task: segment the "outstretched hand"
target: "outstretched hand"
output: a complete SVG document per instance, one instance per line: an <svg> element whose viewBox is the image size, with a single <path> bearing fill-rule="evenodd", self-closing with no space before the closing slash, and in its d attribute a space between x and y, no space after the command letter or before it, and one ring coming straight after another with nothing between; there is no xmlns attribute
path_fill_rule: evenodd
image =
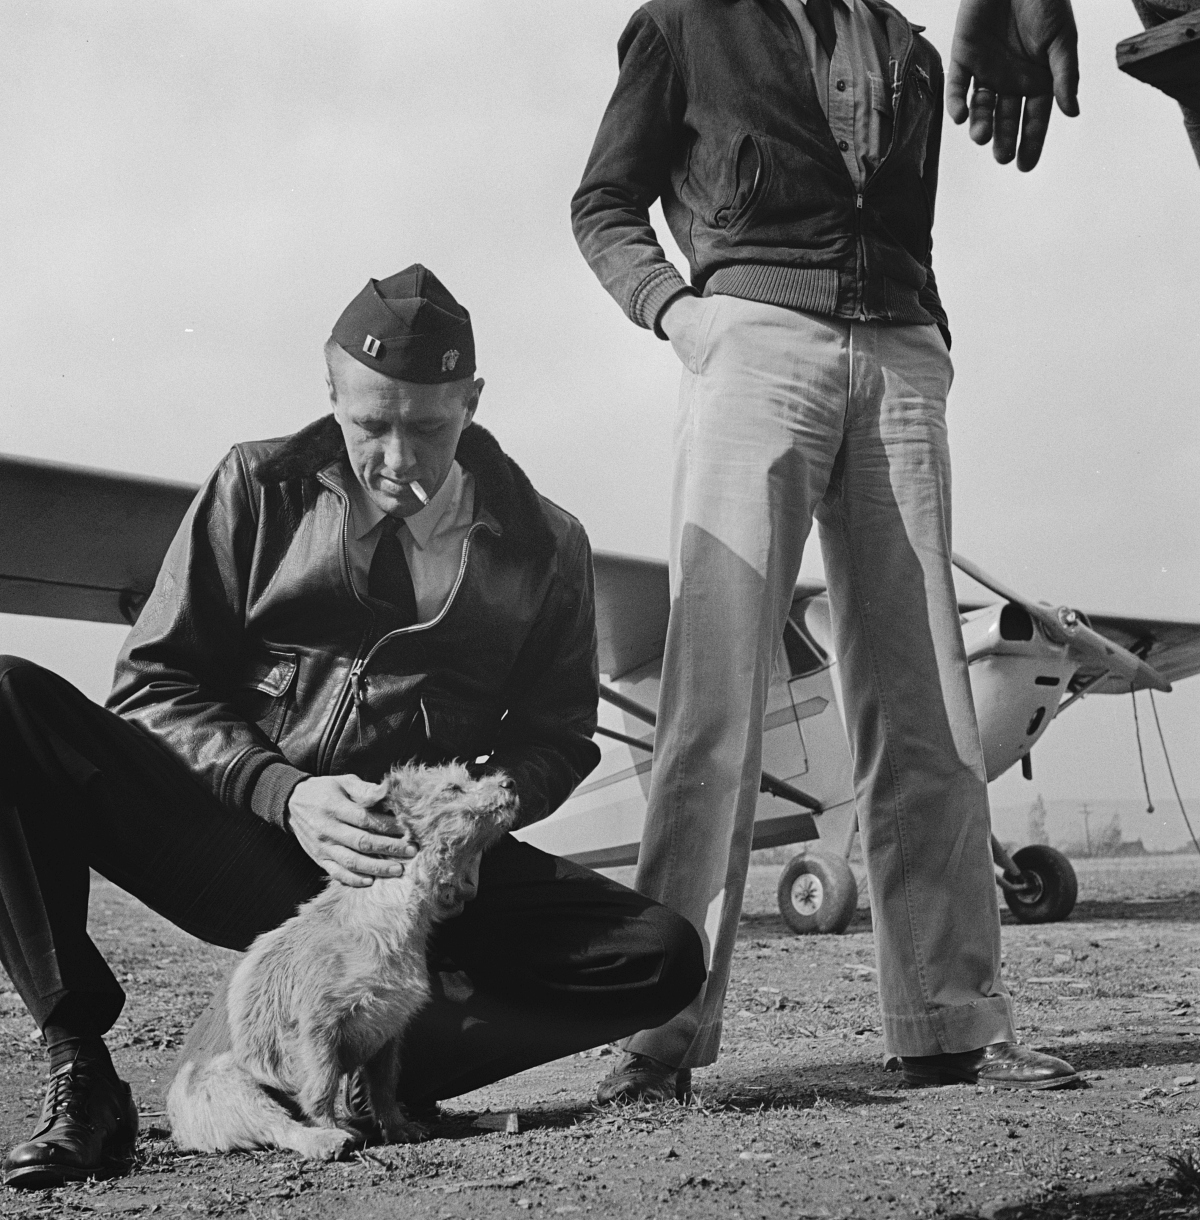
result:
<svg viewBox="0 0 1200 1220"><path fill-rule="evenodd" d="M332 878L348 886L363 887L371 885L376 877L400 877L405 872L405 861L416 855L417 847L393 817L371 809L385 796L386 785L369 783L353 775L310 777L295 787L288 802L288 823L300 846Z"/></svg>
<svg viewBox="0 0 1200 1220"><path fill-rule="evenodd" d="M1030 171L1040 158L1055 100L1065 115L1078 116L1078 78L1077 31L1070 0L960 0L947 83L947 109L956 125L970 118L970 139L981 145L992 141L995 160L1006 165L1016 155L1018 170ZM968 107L967 90L973 80L974 86Z"/></svg>

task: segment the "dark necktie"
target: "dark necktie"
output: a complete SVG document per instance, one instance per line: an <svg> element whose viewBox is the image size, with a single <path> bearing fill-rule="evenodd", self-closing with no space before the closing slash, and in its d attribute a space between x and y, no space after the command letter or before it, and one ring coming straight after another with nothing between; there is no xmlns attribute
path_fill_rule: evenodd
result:
<svg viewBox="0 0 1200 1220"><path fill-rule="evenodd" d="M832 6L833 0L806 0L805 11L821 42L828 55L832 58L836 44L836 30Z"/></svg>
<svg viewBox="0 0 1200 1220"><path fill-rule="evenodd" d="M414 585L403 548L394 525L389 522L385 526L377 543L370 567L368 579L368 593L370 597L386 602L395 607L402 626L411 626L417 622L417 609Z"/></svg>

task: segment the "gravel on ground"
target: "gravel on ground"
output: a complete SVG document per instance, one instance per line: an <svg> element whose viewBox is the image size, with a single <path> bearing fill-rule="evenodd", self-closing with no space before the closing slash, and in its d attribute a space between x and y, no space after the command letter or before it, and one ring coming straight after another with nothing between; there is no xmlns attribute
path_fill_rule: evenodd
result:
<svg viewBox="0 0 1200 1220"><path fill-rule="evenodd" d="M610 1047L561 1060L450 1102L428 1143L368 1150L343 1163L317 1165L280 1152L197 1157L174 1150L164 1123L162 1094L178 1045L235 955L198 944L101 879L94 886L91 921L96 941L128 989L131 998L111 1037L115 1061L140 1100L142 1131L132 1172L55 1191L0 1191L0 1215L15 1217L98 1215L323 1220L405 1217L476 1220L498 1216L861 1218L908 1217L1121 1217L1200 1216L1200 947L1193 933L1200 918L1200 860L1157 858L1078 862L1081 901L1069 922L1027 927L1004 920L1005 975L1014 997L1022 1041L1071 1059L1086 1079L1086 1089L1032 1094L967 1087L906 1091L896 1073L883 1071L869 913L865 903L846 935L799 938L787 931L773 905L779 865L754 865L726 1011L725 1044L718 1064L696 1073L697 1098L691 1105L592 1107L595 1082L613 1063ZM44 1059L36 1031L14 993L1 993L0 1136L6 1145L25 1137L40 1104ZM518 1114L516 1133L505 1131L510 1111Z"/></svg>

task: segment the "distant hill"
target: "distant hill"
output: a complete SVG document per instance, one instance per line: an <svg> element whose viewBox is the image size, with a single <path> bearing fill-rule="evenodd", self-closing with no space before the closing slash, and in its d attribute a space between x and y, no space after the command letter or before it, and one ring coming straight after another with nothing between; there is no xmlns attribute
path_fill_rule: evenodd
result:
<svg viewBox="0 0 1200 1220"><path fill-rule="evenodd" d="M1073 800L1044 800L1046 836L1051 843L1070 854L1085 854L1089 835L1094 849L1103 846L1112 847L1111 854L1139 854L1134 844L1139 839L1147 852L1171 852L1192 846L1178 803L1173 799L1156 802L1154 813L1147 813L1144 801L1120 799L1080 799ZM1039 793L1033 790L1027 804L993 806L993 831L1002 842L1024 845L1030 841L1030 811ZM1200 837L1200 798L1183 797L1194 828ZM1101 844L1106 832L1111 839L1114 820L1122 843ZM1089 812L1086 831L1082 811L1085 806Z"/></svg>

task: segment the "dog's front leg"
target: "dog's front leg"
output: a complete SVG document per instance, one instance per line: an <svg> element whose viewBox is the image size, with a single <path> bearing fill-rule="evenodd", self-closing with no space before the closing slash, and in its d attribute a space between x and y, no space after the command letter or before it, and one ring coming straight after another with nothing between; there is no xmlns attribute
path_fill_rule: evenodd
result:
<svg viewBox="0 0 1200 1220"><path fill-rule="evenodd" d="M400 1039L396 1037L388 1040L364 1066L371 1107L385 1143L399 1143L418 1142L428 1136L426 1129L408 1117L397 1097L400 1065L399 1047Z"/></svg>
<svg viewBox="0 0 1200 1220"><path fill-rule="evenodd" d="M336 1029L331 1029L328 1023L313 1017L301 1026L294 1048L295 1068L301 1084L296 1096L296 1101L307 1118L319 1127L336 1128L335 1104L341 1078Z"/></svg>

